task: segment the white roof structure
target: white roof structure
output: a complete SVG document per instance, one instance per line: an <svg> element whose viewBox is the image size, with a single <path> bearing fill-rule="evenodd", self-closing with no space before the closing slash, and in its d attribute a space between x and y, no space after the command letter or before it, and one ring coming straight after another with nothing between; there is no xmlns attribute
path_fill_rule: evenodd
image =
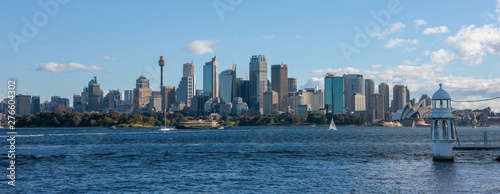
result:
<svg viewBox="0 0 500 194"><path fill-rule="evenodd" d="M451 98L449 94L444 90L442 88L442 84L439 84L440 88L440 89L433 94L432 99L433 100L451 100Z"/></svg>
<svg viewBox="0 0 500 194"><path fill-rule="evenodd" d="M414 105L410 102L407 103L402 110L399 110L393 114L393 117L392 117L394 121L400 121L412 118L424 118L427 113L430 113L431 109L431 105L425 106L425 99L421 99Z"/></svg>

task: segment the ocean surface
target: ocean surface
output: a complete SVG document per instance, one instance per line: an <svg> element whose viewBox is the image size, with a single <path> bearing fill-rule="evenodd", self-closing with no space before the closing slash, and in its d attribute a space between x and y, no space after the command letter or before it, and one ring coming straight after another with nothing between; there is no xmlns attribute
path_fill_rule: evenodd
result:
<svg viewBox="0 0 500 194"><path fill-rule="evenodd" d="M196 192L219 193L307 193L312 192L335 193L423 193L461 192L480 193L500 193L500 162L493 160L500 155L500 150L480 151L454 151L456 162L432 162L432 145L429 139L430 128L339 127L335 132L319 127L238 127L216 130L178 130L163 132L156 129L120 129L114 130L103 128L19 128L16 140L16 188L7 184L8 150L6 129L0 131L2 150L0 177L0 193L52 192L65 193L91 192L96 193L150 192L171 193L191 193ZM500 146L500 128L457 128L461 146L483 146L484 129L488 131L489 146Z"/></svg>

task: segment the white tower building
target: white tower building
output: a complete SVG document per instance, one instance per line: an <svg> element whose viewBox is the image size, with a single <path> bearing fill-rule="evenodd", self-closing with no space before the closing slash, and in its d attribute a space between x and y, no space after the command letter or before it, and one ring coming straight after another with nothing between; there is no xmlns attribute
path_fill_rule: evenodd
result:
<svg viewBox="0 0 500 194"><path fill-rule="evenodd" d="M451 97L446 91L442 89L442 84L439 83L440 89L432 95L432 116L428 118L431 120L431 141L433 144L433 161L445 161L452 162L454 161L453 150L452 144L454 143L456 138L455 127L455 121L456 117L452 117Z"/></svg>

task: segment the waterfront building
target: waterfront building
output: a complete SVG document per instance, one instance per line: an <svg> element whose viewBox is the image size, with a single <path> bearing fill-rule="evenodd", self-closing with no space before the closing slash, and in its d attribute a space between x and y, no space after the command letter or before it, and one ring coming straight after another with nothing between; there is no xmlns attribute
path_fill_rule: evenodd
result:
<svg viewBox="0 0 500 194"><path fill-rule="evenodd" d="M355 111L354 103L352 103L353 96L357 93L361 95L365 95L365 81L363 75L355 74L346 74L348 75L344 75L344 79L345 99L345 107L347 112L351 112ZM358 107L365 107L365 102L361 102L363 103L363 105L359 104L358 103Z"/></svg>
<svg viewBox="0 0 500 194"><path fill-rule="evenodd" d="M385 118L385 96L382 94L374 94L372 95L371 96L371 104L370 102L371 107L370 110L373 110L373 119L382 120L386 119Z"/></svg>
<svg viewBox="0 0 500 194"><path fill-rule="evenodd" d="M390 111L389 94L389 87L387 83L382 83L380 84L379 85L379 94L385 95L384 96L384 110L386 111Z"/></svg>
<svg viewBox="0 0 500 194"><path fill-rule="evenodd" d="M264 55L253 55L250 60L249 67L250 74L249 81L249 104L250 108L258 111L263 114L263 96L264 92L268 90L267 70L267 63L266 59Z"/></svg>
<svg viewBox="0 0 500 194"><path fill-rule="evenodd" d="M218 63L217 58L215 55L210 62L206 62L204 66L203 73L203 88L205 95L209 96L210 98L219 97L219 84L218 67Z"/></svg>
<svg viewBox="0 0 500 194"><path fill-rule="evenodd" d="M344 78L342 77L337 76L334 74L329 73L325 76L324 80L325 92L324 100L325 98L325 106L324 106L327 113L332 113L341 114L345 113L345 108L344 91L345 93L344 84Z"/></svg>
<svg viewBox="0 0 500 194"><path fill-rule="evenodd" d="M278 113L279 100L278 93L274 91L270 90L272 91L268 91L264 92L264 113L262 114L274 114Z"/></svg>
<svg viewBox="0 0 500 194"><path fill-rule="evenodd" d="M272 65L271 68L271 86L272 90L277 92L278 96L278 111L283 112L288 112L288 89L289 91L288 84L288 80L287 65L285 64L281 64L277 65Z"/></svg>
<svg viewBox="0 0 500 194"><path fill-rule="evenodd" d="M194 71L195 71L195 67L193 63L186 63L184 64L183 65L183 75L177 89L176 94L177 96L176 101L177 103L184 102L188 107L191 106L191 101L192 97L196 95L196 77ZM167 109L169 108L168 106Z"/></svg>
<svg viewBox="0 0 500 194"><path fill-rule="evenodd" d="M101 107L100 108L101 102L101 94L100 85L97 81L97 80L96 76L93 77L95 78L88 82L88 110L89 112L94 111L100 111Z"/></svg>
<svg viewBox="0 0 500 194"><path fill-rule="evenodd" d="M433 94L432 101L432 115L429 119L431 120L431 140L433 144L433 161L454 161L453 150L452 146L455 141L456 137L455 126L455 121L456 117L452 117L452 113L451 98L449 94L442 88L442 84L439 84L440 87L438 91Z"/></svg>
<svg viewBox="0 0 500 194"><path fill-rule="evenodd" d="M233 65L228 69L220 73L219 77L220 81L220 96L222 100L222 101L231 103L233 98L236 97L237 88L235 87L237 86L236 81L236 65Z"/></svg>

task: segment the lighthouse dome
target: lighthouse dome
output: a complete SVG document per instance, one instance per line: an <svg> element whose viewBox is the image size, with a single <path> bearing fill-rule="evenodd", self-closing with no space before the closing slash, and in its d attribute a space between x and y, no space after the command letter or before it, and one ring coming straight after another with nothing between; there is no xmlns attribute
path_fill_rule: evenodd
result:
<svg viewBox="0 0 500 194"><path fill-rule="evenodd" d="M443 91L442 84L439 84L440 88L440 89L433 94L432 99L433 100L451 100L451 98L449 94L444 89Z"/></svg>

